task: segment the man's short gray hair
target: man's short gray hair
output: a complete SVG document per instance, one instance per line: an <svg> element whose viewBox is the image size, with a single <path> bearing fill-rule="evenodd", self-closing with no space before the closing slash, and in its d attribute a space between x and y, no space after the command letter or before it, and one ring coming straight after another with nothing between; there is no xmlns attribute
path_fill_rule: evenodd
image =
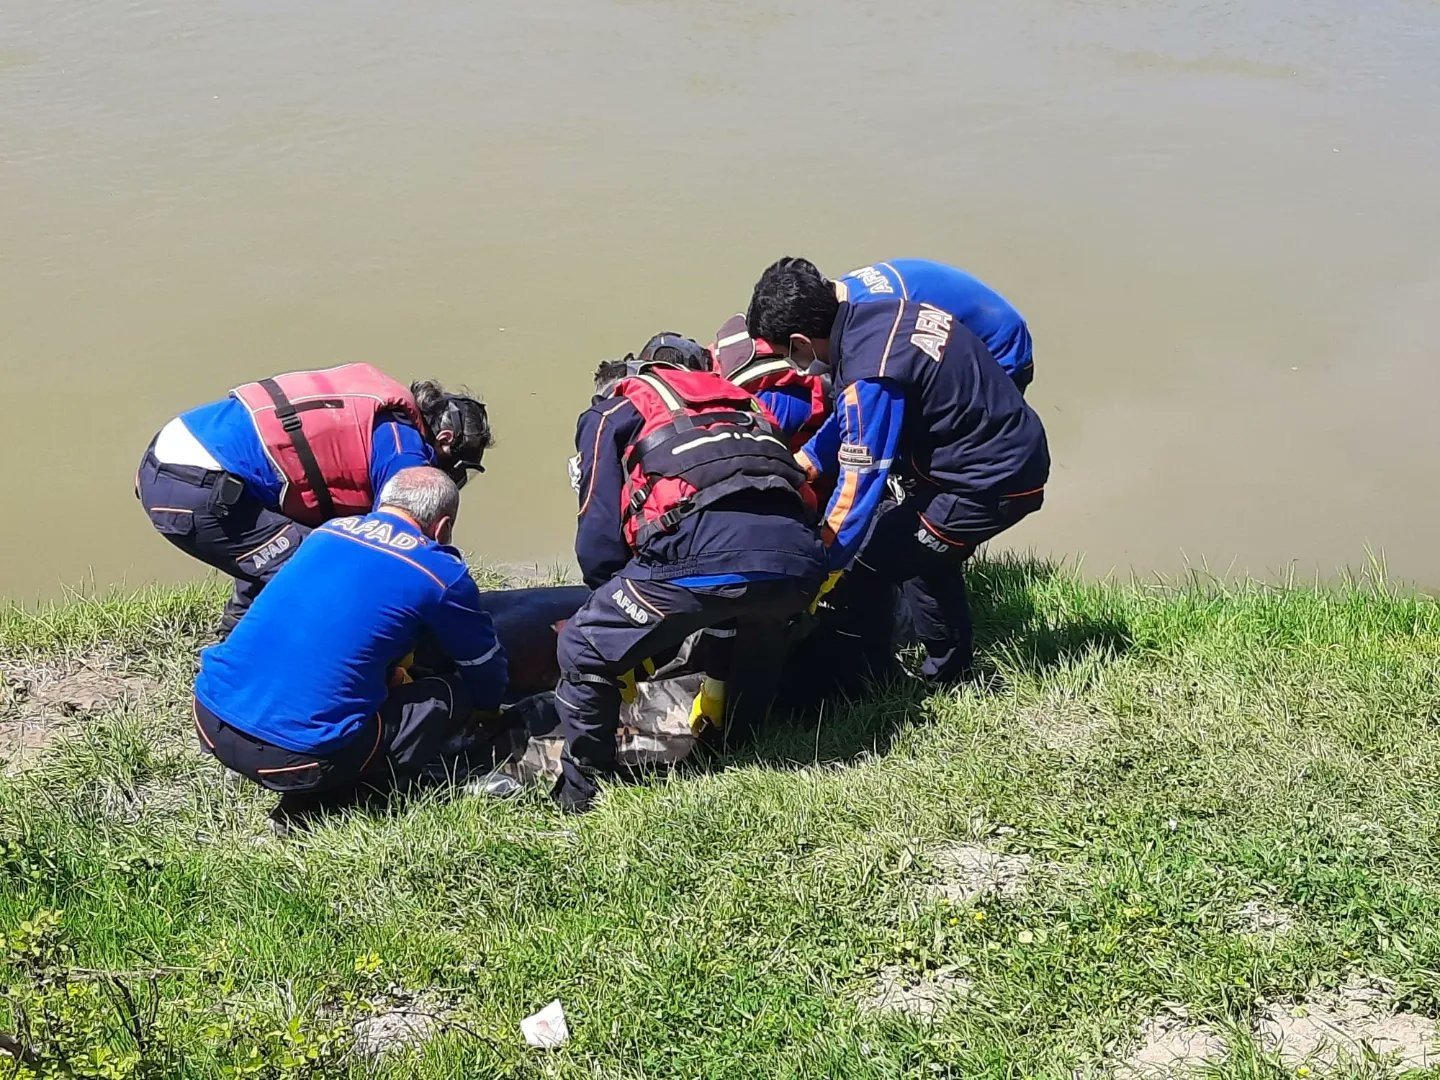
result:
<svg viewBox="0 0 1440 1080"><path fill-rule="evenodd" d="M459 506L459 490L454 481L441 470L430 467L414 467L401 470L386 483L380 495L381 507L393 507L409 514L423 529L428 530L443 518L455 519Z"/></svg>

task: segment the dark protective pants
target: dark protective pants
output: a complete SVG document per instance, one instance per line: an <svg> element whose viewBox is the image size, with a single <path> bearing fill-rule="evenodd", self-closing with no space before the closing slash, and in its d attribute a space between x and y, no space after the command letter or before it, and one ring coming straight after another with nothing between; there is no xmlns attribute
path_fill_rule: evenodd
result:
<svg viewBox="0 0 1440 1080"><path fill-rule="evenodd" d="M966 679L973 674L973 626L963 566L979 545L998 535L1043 505L1043 489L1005 497L976 498L948 493L918 490L883 511L843 585L844 592L834 599L842 612L840 634L858 641L863 660L874 672L883 672L893 661L892 586L901 585L903 602L926 654L921 673L931 681L942 683Z"/></svg>
<svg viewBox="0 0 1440 1080"><path fill-rule="evenodd" d="M217 717L198 701L194 702L195 725L203 748L228 768L273 791L286 795L345 796L363 785L381 791L415 775L440 757L451 737L459 733L472 716L472 704L459 675L429 677L395 687L379 710L345 745L322 756L294 752L249 735Z"/></svg>
<svg viewBox="0 0 1440 1080"><path fill-rule="evenodd" d="M646 660L671 652L697 630L734 625L737 663L743 653L757 654L775 662L764 667L774 670L767 689L765 676L736 680L727 693L726 742L734 742L748 735L768 707L784 653L787 621L806 606L819 587L819 580L786 578L691 589L668 582L633 579L624 571L597 590L562 630L557 647L561 676L554 695L565 745L561 775L551 795L567 809L586 810L597 793L596 780L615 771L621 694L619 678ZM727 678L726 638L707 642L707 671L716 677Z"/></svg>
<svg viewBox="0 0 1440 1080"><path fill-rule="evenodd" d="M267 507L244 490L230 506L225 504L227 478L232 491L239 481L227 473L189 466L162 464L153 455L153 444L143 457L137 477L136 493L156 530L177 548L235 579L233 594L226 605L218 629L220 636L227 636L264 586L294 553L311 529Z"/></svg>

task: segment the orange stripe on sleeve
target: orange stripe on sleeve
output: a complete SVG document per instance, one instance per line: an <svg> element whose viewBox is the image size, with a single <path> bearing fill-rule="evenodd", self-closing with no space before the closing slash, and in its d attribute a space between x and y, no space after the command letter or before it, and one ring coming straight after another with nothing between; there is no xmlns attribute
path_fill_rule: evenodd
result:
<svg viewBox="0 0 1440 1080"><path fill-rule="evenodd" d="M852 469L842 469L842 479L841 486L825 524L837 537L853 507L858 491L860 475Z"/></svg>

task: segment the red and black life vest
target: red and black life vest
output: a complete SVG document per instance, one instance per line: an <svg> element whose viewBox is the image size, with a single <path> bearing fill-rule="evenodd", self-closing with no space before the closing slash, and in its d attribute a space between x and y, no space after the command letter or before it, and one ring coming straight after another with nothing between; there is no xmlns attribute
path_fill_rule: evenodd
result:
<svg viewBox="0 0 1440 1080"><path fill-rule="evenodd" d="M754 396L713 372L698 372L660 364L644 366L618 383L611 395L627 398L641 414L643 425L623 457L626 479L621 495L621 513L625 539L634 551L656 536L674 531L683 519L740 492L775 491L791 494L804 512L814 512L814 497L781 432Z"/></svg>
<svg viewBox="0 0 1440 1080"><path fill-rule="evenodd" d="M744 315L735 315L719 329L714 349L712 369L737 385L753 394L767 390L798 387L808 394L811 412L799 429L790 435L791 451L799 451L824 423L830 412L829 390L825 378L800 372L786 357L780 356L766 340L749 337Z"/></svg>
<svg viewBox="0 0 1440 1080"><path fill-rule="evenodd" d="M242 385L230 392L247 408L271 460L285 481L280 500L282 513L299 523L317 525L334 518L370 512L374 501L369 475L376 415L387 410L400 414L424 434L425 425L409 389L369 364L357 363L320 370L288 373Z"/></svg>

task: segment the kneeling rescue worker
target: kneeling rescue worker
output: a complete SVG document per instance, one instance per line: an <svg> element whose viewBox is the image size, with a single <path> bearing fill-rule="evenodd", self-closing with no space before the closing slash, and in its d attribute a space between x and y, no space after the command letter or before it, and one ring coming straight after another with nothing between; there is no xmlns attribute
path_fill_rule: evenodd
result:
<svg viewBox="0 0 1440 1080"><path fill-rule="evenodd" d="M641 355L601 364L595 375L595 399L577 423L579 517L575 552L591 597L561 632L557 651L561 675L555 695L565 742L561 776L551 795L562 806L579 812L589 808L598 794L598 782L614 773L622 680L642 662L675 647L696 631L734 623L738 635L770 638L783 650L785 625L813 598L825 574L825 553L814 524L813 498L783 436L755 397L711 371L692 369L709 365L703 349L679 344L655 349L658 337ZM745 733L725 731L727 742Z"/></svg>
<svg viewBox="0 0 1440 1080"><path fill-rule="evenodd" d="M460 499L455 482L437 468L419 467L398 471L383 488L378 511L335 520L318 527L274 578L228 638L202 652L195 690L195 721L201 746L229 768L282 795L280 816L300 816L317 802L343 799L362 785L382 788L431 764L452 737L467 733L477 711L497 710L507 685L507 659L461 554L447 544ZM455 673L404 681L393 677L397 665L415 651L423 633L428 651L450 662Z"/></svg>
<svg viewBox="0 0 1440 1080"><path fill-rule="evenodd" d="M350 364L328 369L284 374L237 387L225 399L187 411L165 426L147 448L137 476L136 491L155 529L179 549L236 579L218 629L220 637L230 632L260 591L295 552L311 529L331 519L369 512L388 480L404 468L436 465L462 487L470 470L483 471L482 458L492 439L486 408L473 398L444 392L435 381L414 382L408 388L368 364Z"/></svg>
<svg viewBox="0 0 1440 1080"><path fill-rule="evenodd" d="M853 303L838 297L835 285L807 260L784 258L767 268L755 288L746 321L752 332L808 369L833 368L836 413L796 457L812 474L839 476L821 528L829 545L830 586L854 560L841 609L848 624L845 636L858 639L872 671L880 674L894 664L891 625L876 613L890 611L890 586L899 583L926 654L922 674L938 682L960 681L973 675L973 629L962 565L977 547L1041 507L1050 461L1043 424L983 342L958 317L932 304L901 298ZM906 488L904 500L877 516L892 471Z"/></svg>

